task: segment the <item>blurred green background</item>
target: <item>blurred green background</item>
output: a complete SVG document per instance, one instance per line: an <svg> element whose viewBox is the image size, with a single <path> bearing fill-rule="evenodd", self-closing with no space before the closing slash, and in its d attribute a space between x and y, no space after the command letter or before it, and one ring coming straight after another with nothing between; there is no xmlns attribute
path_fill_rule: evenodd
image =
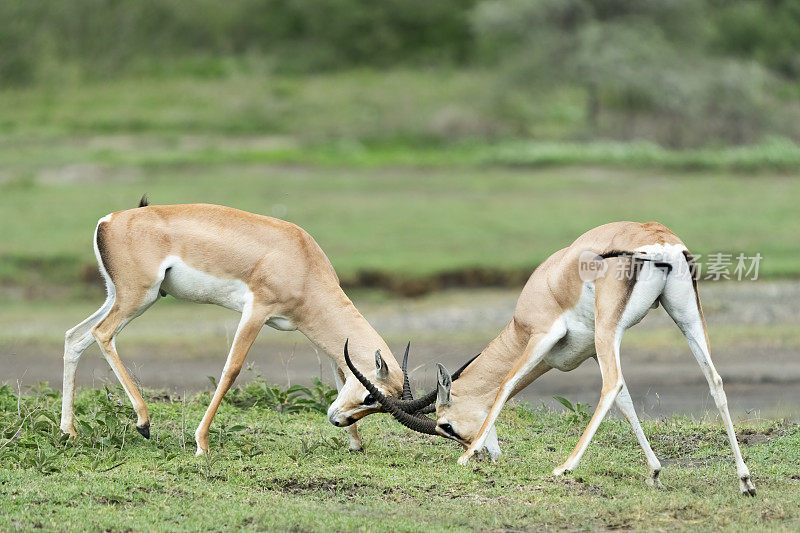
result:
<svg viewBox="0 0 800 533"><path fill-rule="evenodd" d="M453 284L520 286L535 265L592 226L617 219L660 220L678 233L695 252L762 252L762 275L791 278L800 273L800 250L796 245L800 120L800 4L794 1L450 0L247 0L239 2L152 0L136 2L81 0L60 3L10 0L0 4L0 286L22 290L25 297L82 296L99 293L90 239L95 220L108 212L133 207L144 191L154 203L212 202L285 218L306 227L330 255L346 286L376 286L411 296Z"/></svg>

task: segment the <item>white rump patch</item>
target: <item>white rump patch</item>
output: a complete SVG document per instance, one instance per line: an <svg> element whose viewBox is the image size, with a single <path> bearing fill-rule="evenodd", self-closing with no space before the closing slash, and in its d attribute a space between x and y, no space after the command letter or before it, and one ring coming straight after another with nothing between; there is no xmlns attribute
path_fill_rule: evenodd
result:
<svg viewBox="0 0 800 533"><path fill-rule="evenodd" d="M671 275L686 279L690 279L692 274L691 269L686 260L684 254L688 250L683 244L652 244L639 247L634 251L638 254L646 255L648 259L655 261L669 263L672 267Z"/></svg>
<svg viewBox="0 0 800 533"><path fill-rule="evenodd" d="M665 262L671 262L678 258L683 258L683 252L689 250L682 244L650 244L635 249L634 251L651 257L657 260L662 260Z"/></svg>

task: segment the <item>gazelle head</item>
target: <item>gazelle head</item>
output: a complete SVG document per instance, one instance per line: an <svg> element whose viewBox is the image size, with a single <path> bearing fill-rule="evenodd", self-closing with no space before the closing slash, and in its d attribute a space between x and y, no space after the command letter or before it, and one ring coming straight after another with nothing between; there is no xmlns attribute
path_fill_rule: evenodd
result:
<svg viewBox="0 0 800 533"><path fill-rule="evenodd" d="M455 441L467 448L477 436L488 411L481 405L477 410L475 403L471 402L468 394L458 397L458 391L453 390L453 383L477 356L471 359L452 375L439 363L438 368L437 387L427 394L415 400L411 399L409 394L400 399L389 397L384 394L354 366L349 356L345 350L345 360L352 373L382 408L388 412L404 426L421 433L441 436ZM404 389L409 390L406 368L407 352L403 362L404 377ZM435 411L437 417L433 420L425 415Z"/></svg>
<svg viewBox="0 0 800 533"><path fill-rule="evenodd" d="M339 383L340 387L336 400L332 403L328 410L329 421L334 425L341 427L350 425L367 415L378 412L383 412L384 409L376 396L362 385L357 378L351 375L343 383ZM407 347L401 374L393 358L394 369L391 368L378 349L374 354L374 372L370 371L368 373L374 381L374 386L380 395L393 398L400 397L403 390L410 389L406 380L405 387L402 378L406 373L406 367L409 347ZM344 351L349 360L348 346L350 341L346 341Z"/></svg>
<svg viewBox="0 0 800 533"><path fill-rule="evenodd" d="M437 434L457 442L466 449L477 437L488 412L488 407L486 403L471 395L466 381L454 383L454 379L442 364L437 364L438 368L437 379L437 396L435 404L436 424Z"/></svg>

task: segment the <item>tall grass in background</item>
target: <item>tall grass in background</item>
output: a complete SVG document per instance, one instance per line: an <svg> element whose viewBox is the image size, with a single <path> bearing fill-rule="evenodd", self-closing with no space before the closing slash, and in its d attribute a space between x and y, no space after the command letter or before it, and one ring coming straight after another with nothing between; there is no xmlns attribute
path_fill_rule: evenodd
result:
<svg viewBox="0 0 800 533"><path fill-rule="evenodd" d="M64 87L132 77L144 87L177 77L203 85L206 80L240 78L238 90L219 95L233 106L255 90L268 98L240 112L251 117L249 126L240 119L230 130L277 133L281 128L264 109L281 105L282 94L296 87L270 75L306 76L326 72L352 72L360 68L387 73L381 89L396 104L394 113L430 117L426 127L384 132L380 125L391 110L370 100L374 92L348 88L352 103L335 112L342 129L318 134L370 140L406 136L424 144L430 137L462 140L508 138L585 141L591 139L646 140L674 148L697 148L723 144L752 144L774 135L800 140L800 10L792 0L717 2L710 0L680 0L672 2L630 2L622 0L467 0L369 2L365 0L246 0L242 2L151 0L130 3L107 0L81 0L55 5L45 0L0 2L0 87L49 87L50 104L57 106ZM423 79L432 85L399 83L391 73L400 70L452 71L465 69L486 71L488 75L473 92L471 76L462 77L470 105L438 106L434 116L426 106L413 105L439 90L436 79ZM564 93L579 104L576 111L553 109L554 96ZM127 125L129 132L147 125L132 118ZM315 131L316 121L302 123L306 132ZM145 114L151 102L146 100L138 105ZM567 124L543 127L541 121ZM190 100L195 90L186 88ZM321 110L310 107L310 116Z"/></svg>

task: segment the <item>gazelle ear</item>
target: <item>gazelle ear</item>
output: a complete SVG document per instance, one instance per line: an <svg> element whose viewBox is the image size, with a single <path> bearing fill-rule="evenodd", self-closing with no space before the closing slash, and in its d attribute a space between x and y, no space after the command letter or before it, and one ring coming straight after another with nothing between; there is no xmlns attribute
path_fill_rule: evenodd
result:
<svg viewBox="0 0 800 533"><path fill-rule="evenodd" d="M437 363L438 368L437 391L437 404L448 405L451 403L451 394L450 396L452 381L451 376L447 369L441 364Z"/></svg>
<svg viewBox="0 0 800 533"><path fill-rule="evenodd" d="M385 362L382 357L379 348L375 353L376 374L377 380L386 380L388 377L388 368Z"/></svg>

